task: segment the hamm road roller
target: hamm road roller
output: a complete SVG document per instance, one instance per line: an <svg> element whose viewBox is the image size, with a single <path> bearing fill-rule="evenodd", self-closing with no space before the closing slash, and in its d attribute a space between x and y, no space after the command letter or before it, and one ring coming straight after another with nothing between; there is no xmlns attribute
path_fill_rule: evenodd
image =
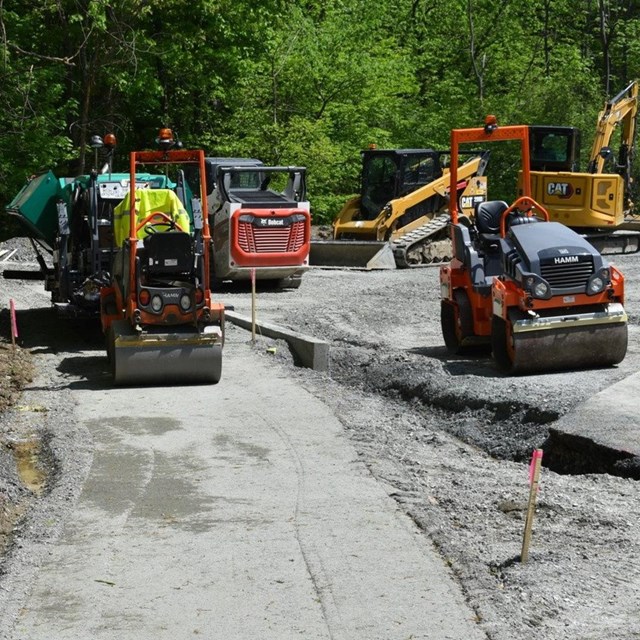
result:
<svg viewBox="0 0 640 640"><path fill-rule="evenodd" d="M100 290L101 321L115 384L176 383L217 383L221 376L224 323L224 306L211 300L209 277L210 236L207 216L202 213L206 200L204 151L200 150L182 150L170 130L162 129L158 141L161 150L132 152L130 156L130 191L114 210L114 237L117 250L113 259L110 284ZM179 169L176 183L181 189L150 189L136 183L136 172L141 165L161 167L168 173L172 166L196 165L201 176L199 193L192 193Z"/></svg>
<svg viewBox="0 0 640 640"><path fill-rule="evenodd" d="M450 352L460 354L473 347L491 349L495 363L506 374L520 374L615 365L624 359L627 347L627 317L624 307L624 279L622 274L605 260L583 237L558 222L550 222L548 212L531 197L529 154L529 126L498 126L494 116L487 116L484 127L451 130L451 186L456 185L457 150L461 144L514 140L520 142L522 171L521 192L513 205L499 200L477 204L473 219L460 215L457 202L452 198L449 203L454 260L440 269L441 299L441 324L445 344Z"/></svg>

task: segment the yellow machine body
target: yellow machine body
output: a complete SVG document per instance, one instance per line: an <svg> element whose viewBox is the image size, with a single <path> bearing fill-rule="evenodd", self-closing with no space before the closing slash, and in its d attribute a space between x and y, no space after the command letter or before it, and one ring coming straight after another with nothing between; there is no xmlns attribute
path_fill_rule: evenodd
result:
<svg viewBox="0 0 640 640"><path fill-rule="evenodd" d="M620 175L559 172L543 172L531 171L532 198L548 210L550 220L559 222L573 228L591 228L602 229L618 227L624 223L624 180Z"/></svg>

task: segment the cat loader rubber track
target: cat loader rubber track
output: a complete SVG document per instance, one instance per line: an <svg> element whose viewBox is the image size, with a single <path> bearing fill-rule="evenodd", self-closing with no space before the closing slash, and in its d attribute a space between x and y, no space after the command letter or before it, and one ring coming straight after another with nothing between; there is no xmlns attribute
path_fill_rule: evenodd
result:
<svg viewBox="0 0 640 640"><path fill-rule="evenodd" d="M406 268L431 263L445 262L451 259L451 245L447 230L451 218L449 214L442 214L418 228L390 242L396 263L400 267Z"/></svg>

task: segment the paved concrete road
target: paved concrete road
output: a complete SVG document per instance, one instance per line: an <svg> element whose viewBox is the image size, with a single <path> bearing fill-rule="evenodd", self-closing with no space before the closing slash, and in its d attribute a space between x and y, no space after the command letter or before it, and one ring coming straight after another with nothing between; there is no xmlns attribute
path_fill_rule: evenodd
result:
<svg viewBox="0 0 640 640"><path fill-rule="evenodd" d="M35 580L33 590L16 623L12 640L155 639L286 640L290 638L349 640L483 639L441 559L362 465L332 412L293 380L285 378L248 347L246 333L236 332L225 348L223 381L217 386L108 390L76 389L77 415L94 436L95 454L87 482L64 531Z"/></svg>
<svg viewBox="0 0 640 640"><path fill-rule="evenodd" d="M635 373L601 391L553 424L553 430L563 434L571 435L591 441L601 447L640 458L640 426L638 416L638 389L640 385L640 373Z"/></svg>

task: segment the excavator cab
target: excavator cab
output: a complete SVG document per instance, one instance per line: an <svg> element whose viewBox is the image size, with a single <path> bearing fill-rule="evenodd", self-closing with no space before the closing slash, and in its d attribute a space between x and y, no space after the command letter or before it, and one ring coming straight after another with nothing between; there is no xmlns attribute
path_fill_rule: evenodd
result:
<svg viewBox="0 0 640 640"><path fill-rule="evenodd" d="M580 151L580 132L573 127L551 126L531 126L529 133L531 172L531 194L548 212L551 220L562 223L586 236L594 247L602 253L611 254L637 252L640 248L640 224L636 215L633 195L632 162L634 156L639 87L638 81L633 81L619 93L606 102L598 117L595 133L586 165L581 171L578 160Z"/></svg>
<svg viewBox="0 0 640 640"><path fill-rule="evenodd" d="M569 172L579 172L580 156L580 130L574 127L554 126L543 126L537 125L529 127L530 166L532 171Z"/></svg>

